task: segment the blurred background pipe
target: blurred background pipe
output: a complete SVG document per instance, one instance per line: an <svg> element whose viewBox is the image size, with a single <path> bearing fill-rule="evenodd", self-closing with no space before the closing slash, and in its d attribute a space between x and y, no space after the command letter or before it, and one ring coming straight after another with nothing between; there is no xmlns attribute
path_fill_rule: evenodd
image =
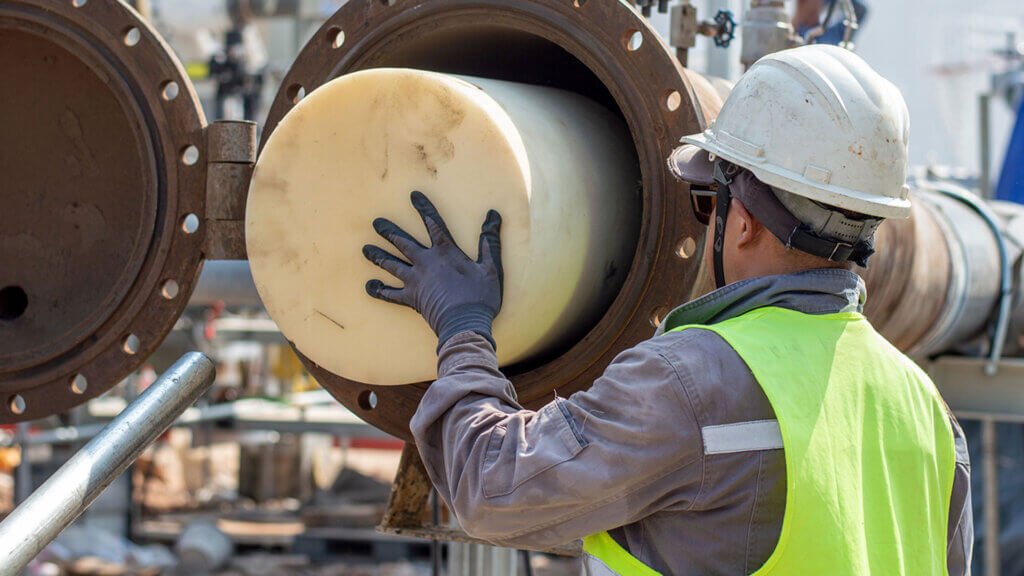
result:
<svg viewBox="0 0 1024 576"><path fill-rule="evenodd" d="M982 355L991 352L991 337L987 330L997 320L1003 279L999 238L984 216L967 203L938 191L949 184L923 181L918 183L911 220L888 221L879 230L876 240L877 254L863 275L868 287L866 313L881 333L913 357L922 358L948 351ZM1018 262L1024 238L1024 206L1006 203L992 203L992 207L1004 237L1009 262ZM1010 321L1006 353L1020 353L1018 337L1024 324L1020 298L1016 297L1007 317ZM1015 267L1008 289L1019 294L1021 287L1019 267Z"/></svg>

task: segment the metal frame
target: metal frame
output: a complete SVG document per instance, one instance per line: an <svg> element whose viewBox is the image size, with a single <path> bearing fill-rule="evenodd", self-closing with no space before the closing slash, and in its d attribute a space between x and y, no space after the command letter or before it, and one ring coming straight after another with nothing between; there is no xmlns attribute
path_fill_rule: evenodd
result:
<svg viewBox="0 0 1024 576"><path fill-rule="evenodd" d="M998 576L1001 572L999 533L1000 529L999 511L997 422L1024 423L1024 396L1021 392L1021 384L1024 380L1024 359L1003 359L998 362L996 371L990 371L991 359L982 357L961 357L947 356L938 358L925 364L925 368L942 396L956 416L961 419L977 420L981 422L982 438L981 466L984 471L983 502L985 529L982 553L985 560L985 576Z"/></svg>

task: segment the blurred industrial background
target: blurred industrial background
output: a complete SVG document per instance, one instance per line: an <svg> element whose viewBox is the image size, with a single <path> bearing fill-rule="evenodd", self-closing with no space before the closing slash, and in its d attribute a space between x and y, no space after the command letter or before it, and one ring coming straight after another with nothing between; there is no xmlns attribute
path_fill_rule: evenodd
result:
<svg viewBox="0 0 1024 576"><path fill-rule="evenodd" d="M161 346L134 373L105 394L57 415L2 427L0 437L0 513L9 512L188 350L199 350L215 360L218 374L213 387L122 475L77 522L44 550L28 569L31 574L140 574L213 572L223 574L430 574L444 558L446 574L570 574L578 570L572 557L502 550L471 543L438 543L379 531L404 442L366 423L319 387L262 307L245 260L208 262L186 308ZM911 167L917 176L956 184L987 198L1024 202L1024 5L1018 0L900 0L863 0L860 28L852 39L858 53L902 90L912 114ZM134 7L160 33L184 65L209 120L254 120L261 125L302 47L344 3L334 0L135 0ZM1001 574L1024 575L1024 424L1024 413L986 415L996 434L986 436L995 468L982 466L982 417L964 417L973 460L977 540L974 573L985 574L984 539L989 536L983 508L986 473L998 471L998 519ZM740 31L728 48L701 34L687 56L689 69L734 82L743 72ZM741 24L750 5L747 0L692 0L699 18L710 19L725 9ZM668 42L672 15L653 7L648 18ZM801 8L791 0L784 7L793 15ZM822 18L830 3L824 1L814 15Z"/></svg>

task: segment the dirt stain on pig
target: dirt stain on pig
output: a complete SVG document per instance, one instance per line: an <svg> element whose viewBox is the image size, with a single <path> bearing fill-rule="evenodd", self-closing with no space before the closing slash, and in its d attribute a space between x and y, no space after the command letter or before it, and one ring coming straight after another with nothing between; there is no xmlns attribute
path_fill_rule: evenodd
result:
<svg viewBox="0 0 1024 576"><path fill-rule="evenodd" d="M416 159L431 176L436 179L438 172L437 166L433 162L429 153L428 153L425 145L417 143L413 145Z"/></svg>

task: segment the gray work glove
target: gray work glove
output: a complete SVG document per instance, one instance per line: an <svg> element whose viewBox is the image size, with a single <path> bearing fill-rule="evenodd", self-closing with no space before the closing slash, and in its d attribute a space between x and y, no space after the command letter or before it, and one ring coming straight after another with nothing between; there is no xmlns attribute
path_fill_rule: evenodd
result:
<svg viewBox="0 0 1024 576"><path fill-rule="evenodd" d="M459 248L433 204L419 191L411 193L412 203L422 218L432 245L426 248L391 221L380 217L373 222L374 229L400 251L408 262L402 260L377 246L365 245L362 252L366 258L403 282L403 288L390 287L378 280L370 280L366 285L368 295L388 302L408 306L420 313L438 336L438 351L453 335L468 331L476 332L496 346L491 332L493 320L499 312L502 304L503 274L500 249L501 216L494 209L488 212L480 235L478 260L474 262Z"/></svg>

